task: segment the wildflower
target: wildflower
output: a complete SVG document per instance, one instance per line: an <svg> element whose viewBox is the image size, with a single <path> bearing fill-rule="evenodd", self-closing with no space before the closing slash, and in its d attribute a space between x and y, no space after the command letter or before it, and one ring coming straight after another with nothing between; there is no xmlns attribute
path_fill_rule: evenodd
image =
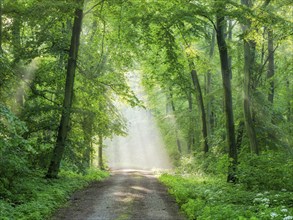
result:
<svg viewBox="0 0 293 220"><path fill-rule="evenodd" d="M253 202L256 203L260 203L261 202L261 198L254 198Z"/></svg>
<svg viewBox="0 0 293 220"><path fill-rule="evenodd" d="M264 195L261 193L259 193L255 196L260 197Z"/></svg>
<svg viewBox="0 0 293 220"><path fill-rule="evenodd" d="M282 210L281 208L281 212L288 212L288 209L283 208Z"/></svg>
<svg viewBox="0 0 293 220"><path fill-rule="evenodd" d="M269 215L273 218L274 218L278 216L278 214L274 212L273 212Z"/></svg>
<svg viewBox="0 0 293 220"><path fill-rule="evenodd" d="M282 219L284 220L292 220L293 218L293 216L287 216Z"/></svg>
<svg viewBox="0 0 293 220"><path fill-rule="evenodd" d="M268 198L264 198L260 201L266 204L268 204L270 200Z"/></svg>

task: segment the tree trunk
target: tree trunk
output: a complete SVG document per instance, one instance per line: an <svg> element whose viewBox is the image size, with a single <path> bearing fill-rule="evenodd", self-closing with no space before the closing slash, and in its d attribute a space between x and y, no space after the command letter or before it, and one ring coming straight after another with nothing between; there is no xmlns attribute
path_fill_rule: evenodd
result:
<svg viewBox="0 0 293 220"><path fill-rule="evenodd" d="M206 75L206 95L209 96L206 106L207 116L206 114L207 124L207 131L208 137L210 137L213 131L214 125L212 110L212 105L213 97L209 97L211 96L212 84L212 77L211 70L208 70L207 74ZM209 54L209 58L211 59L213 57L215 44L215 30L213 30L211 42Z"/></svg>
<svg viewBox="0 0 293 220"><path fill-rule="evenodd" d="M188 145L187 147L188 153L191 153L192 150L195 142L194 131L194 122L192 113L193 109L192 100L192 94L193 93L189 92L188 96L188 100L189 116L190 119L189 124L189 128L188 141Z"/></svg>
<svg viewBox="0 0 293 220"><path fill-rule="evenodd" d="M232 25L232 21L233 20L229 19L228 24L228 39L230 43L232 40L232 27L233 29ZM230 55L228 56L229 68L232 69L232 56ZM232 73L230 76L230 79L232 79Z"/></svg>
<svg viewBox="0 0 293 220"><path fill-rule="evenodd" d="M256 153L254 154L259 154L259 148L258 150L256 135L252 118L251 107L251 102L250 93L249 91L251 87L251 77L253 73L254 60L255 54L255 43L253 42L244 40L244 99L243 103L244 113L245 125L247 133L247 135L249 139L251 152Z"/></svg>
<svg viewBox="0 0 293 220"><path fill-rule="evenodd" d="M92 145L93 127L94 118L93 114L88 114L90 115L85 115L83 119L82 127L84 134L84 144L85 150L83 156L83 164L85 164L85 167L88 168L91 166L92 150Z"/></svg>
<svg viewBox="0 0 293 220"><path fill-rule="evenodd" d="M247 135L249 139L251 152L256 153L254 154L259 154L259 150L257 144L257 140L253 122L252 118L251 107L251 96L250 92L251 84L251 79L254 73L255 61L255 51L256 43L252 40L248 40L244 39L244 94L244 98L243 103L244 113L245 125L247 133ZM245 36L245 34L249 31L250 25L251 27L250 21L246 21L247 24L242 26L243 31ZM250 0L241 0L242 4L243 4L248 7L252 6L249 1Z"/></svg>
<svg viewBox="0 0 293 220"><path fill-rule="evenodd" d="M216 19L217 39L218 48L220 57L222 78L224 93L224 106L226 118L226 125L227 139L229 150L229 157L231 161L228 170L228 174L227 181L235 183L237 180L236 176L237 160L237 150L235 140L234 115L233 117L232 99L231 82L230 76L233 74L229 66L228 51L226 41L224 35L224 25L225 21L224 16L222 11L218 11Z"/></svg>
<svg viewBox="0 0 293 220"><path fill-rule="evenodd" d="M269 80L270 88L269 87L268 101L273 104L274 96L274 80L271 78L274 77L275 71L274 56L274 52L273 35L273 31L270 29L268 29L268 64L267 79Z"/></svg>
<svg viewBox="0 0 293 220"><path fill-rule="evenodd" d="M103 136L101 135L99 135L99 145L98 149L99 163L99 168L102 170L104 170L103 155Z"/></svg>
<svg viewBox="0 0 293 220"><path fill-rule="evenodd" d="M199 109L201 112L202 129L202 133L204 141L204 146L203 150L205 154L206 153L210 150L209 149L207 137L207 127L205 110L203 100L202 94L198 78L197 74L195 70L192 70L191 72L191 76L192 80L196 93L197 100L199 108Z"/></svg>
<svg viewBox="0 0 293 220"><path fill-rule="evenodd" d="M46 177L49 178L57 178L60 166L61 161L65 148L67 136L69 128L70 116L73 95L74 81L79 46L81 30L83 13L82 6L83 8L83 0L78 0L80 8L76 8L75 13L74 22L72 30L71 43L69 53L67 71L66 79L65 92L62 113L60 124L58 130L57 138L56 142L49 167Z"/></svg>
<svg viewBox="0 0 293 220"><path fill-rule="evenodd" d="M173 96L172 91L173 90L169 89L170 102L172 111L174 115L175 133L176 140L178 151L181 155L182 151L181 143L179 137L176 119L175 112L176 111L175 106L173 99Z"/></svg>

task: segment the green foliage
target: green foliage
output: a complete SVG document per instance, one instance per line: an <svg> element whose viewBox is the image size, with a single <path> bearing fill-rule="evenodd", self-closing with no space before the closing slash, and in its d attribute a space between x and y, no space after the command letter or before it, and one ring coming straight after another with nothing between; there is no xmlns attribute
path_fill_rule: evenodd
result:
<svg viewBox="0 0 293 220"><path fill-rule="evenodd" d="M241 220L248 219L254 220L259 219L284 219L287 217L289 220L293 215L292 201L293 191L253 191L247 190L242 184L232 185L224 182L220 179L210 177L194 176L185 177L178 175L175 176L164 174L160 177L160 181L166 185L169 189L169 193L174 196L183 211L189 219L200 219L204 220L208 219L231 220L237 219Z"/></svg>
<svg viewBox="0 0 293 220"><path fill-rule="evenodd" d="M238 174L239 179L240 183L244 185L247 189L276 190L286 190L293 191L292 181L293 177L293 157L289 154L285 154L281 152L267 151L258 156L250 154L243 154L240 156Z"/></svg>
<svg viewBox="0 0 293 220"><path fill-rule="evenodd" d="M64 205L72 193L78 189L85 187L92 181L100 181L107 177L108 173L103 171L90 169L86 175L83 175L72 172L61 171L59 179L53 180L43 179L43 172L40 171L23 178L18 178L14 188L10 191L10 195L4 197L1 195L0 201L1 219L14 219L31 220L46 219L52 215L56 209Z"/></svg>
<svg viewBox="0 0 293 220"><path fill-rule="evenodd" d="M13 186L16 176L24 176L29 172L27 159L29 154L35 154L35 149L31 146L29 142L22 137L23 134L27 129L24 123L17 118L9 109L2 104L0 104L0 193L5 195L7 193L6 189L9 189Z"/></svg>

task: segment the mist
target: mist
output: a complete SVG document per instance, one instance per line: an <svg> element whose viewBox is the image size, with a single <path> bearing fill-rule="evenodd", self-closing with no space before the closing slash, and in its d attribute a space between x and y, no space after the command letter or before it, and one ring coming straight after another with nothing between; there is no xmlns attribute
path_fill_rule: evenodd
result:
<svg viewBox="0 0 293 220"><path fill-rule="evenodd" d="M149 109L140 107L135 107L133 108L122 103L118 103L117 107L128 122L128 134L126 137L116 136L111 140L107 140L105 151L106 158L109 168L113 170L122 169L149 170L154 170L171 169L172 166L164 145L159 129L154 118ZM139 99L146 102L146 95L140 82L139 72L128 73L129 85Z"/></svg>

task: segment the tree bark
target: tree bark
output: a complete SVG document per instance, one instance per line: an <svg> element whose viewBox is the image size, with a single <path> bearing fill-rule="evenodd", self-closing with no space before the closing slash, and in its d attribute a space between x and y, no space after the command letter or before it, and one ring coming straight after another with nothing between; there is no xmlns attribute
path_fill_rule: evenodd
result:
<svg viewBox="0 0 293 220"><path fill-rule="evenodd" d="M255 54L255 43L253 42L244 40L244 98L243 103L244 113L245 125L247 133L247 135L249 139L251 152L256 153L254 154L259 154L259 150L257 144L257 140L253 122L252 118L251 107L251 98L250 91L249 91L251 87L251 77L253 73L254 60Z"/></svg>
<svg viewBox="0 0 293 220"><path fill-rule="evenodd" d="M90 113L89 115L85 115L83 119L82 127L84 134L84 144L85 150L83 156L83 164L85 164L85 167L89 168L91 166L92 154L93 149L92 148L92 143L93 129L94 115Z"/></svg>
<svg viewBox="0 0 293 220"><path fill-rule="evenodd" d="M187 147L188 153L191 153L192 150L195 142L194 131L194 122L193 118L194 118L192 114L193 108L192 98L192 94L193 93L189 92L188 97L188 101L189 117L190 119L189 124L189 128L188 141L188 145Z"/></svg>
<svg viewBox="0 0 293 220"><path fill-rule="evenodd" d="M176 109L175 108L175 104L174 104L172 91L173 90L169 89L170 102L172 111L174 115L175 121L174 119L175 127L175 134L177 147L178 151L181 155L182 152L182 150L181 143L179 137L177 125L175 114Z"/></svg>
<svg viewBox="0 0 293 220"><path fill-rule="evenodd" d="M71 109L73 96L74 80L77 62L78 53L80 38L82 22L83 12L83 0L78 0L78 5L79 3L80 8L76 8L75 13L74 22L72 30L71 43L69 53L66 79L65 92L62 112L60 124L58 130L57 138L55 146L53 152L51 160L46 177L49 178L57 178L60 167L61 160L65 149L67 136L69 128L70 116Z"/></svg>
<svg viewBox="0 0 293 220"><path fill-rule="evenodd" d="M213 97L209 97L209 98L207 102L206 107L207 115L206 113L207 125L207 131L208 137L210 137L213 131L214 125L212 110L212 105ZM207 96L211 96L212 84L212 77L211 70L208 70L206 76L206 94ZM211 42L209 54L209 58L211 59L213 57L215 44L215 30L213 30Z"/></svg>
<svg viewBox="0 0 293 220"><path fill-rule="evenodd" d="M207 153L209 150L207 132L207 126L205 110L203 100L202 94L198 78L197 74L195 70L192 70L191 72L191 76L194 87L195 88L198 105L201 112L202 128L202 133L204 141L204 145L203 149L204 153Z"/></svg>
<svg viewBox="0 0 293 220"><path fill-rule="evenodd" d="M274 98L274 90L275 86L274 85L274 81L272 78L274 77L275 71L274 53L273 35L273 31L270 29L268 29L268 65L267 78L269 81L270 86L268 96L268 101L273 104Z"/></svg>
<svg viewBox="0 0 293 220"><path fill-rule="evenodd" d="M237 180L236 174L237 162L237 150L235 140L234 115L233 114L232 100L231 81L230 77L233 73L229 67L228 51L226 42L224 34L224 27L225 21L223 11L217 11L216 21L217 41L220 58L222 79L224 92L224 106L226 119L226 123L227 141L229 149L229 157L231 161L228 170L228 174L227 181L235 183Z"/></svg>
<svg viewBox="0 0 293 220"><path fill-rule="evenodd" d="M251 79L254 73L255 61L255 51L256 43L252 40L250 40L244 39L244 90L243 88L244 96L243 105L244 113L245 125L247 133L247 135L249 139L251 152L252 152L258 155L259 153L259 148L258 148L256 135L252 118L251 107L251 96L250 92L251 86ZM250 21L246 21L247 24L242 26L243 31L244 35L248 32L251 25ZM248 0L241 0L242 4L248 7L252 7L251 2Z"/></svg>
<svg viewBox="0 0 293 220"><path fill-rule="evenodd" d="M106 169L104 168L103 157L103 136L101 135L99 135L99 145L98 149L99 163L99 168L102 170Z"/></svg>

